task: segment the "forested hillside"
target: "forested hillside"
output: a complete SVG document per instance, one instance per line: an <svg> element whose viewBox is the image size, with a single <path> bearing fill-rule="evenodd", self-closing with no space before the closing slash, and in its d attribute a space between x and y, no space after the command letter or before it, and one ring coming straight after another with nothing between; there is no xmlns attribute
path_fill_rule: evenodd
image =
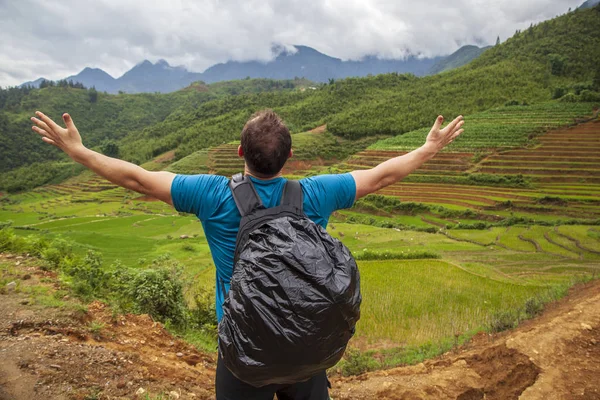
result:
<svg viewBox="0 0 600 400"><path fill-rule="evenodd" d="M504 104L529 104L562 97L564 101L600 101L600 7L591 9L572 12L517 33L505 42L487 51L478 59L468 65L440 75L418 78L413 75L387 74L370 77L332 81L313 90L298 90L299 83L282 84L251 80L205 86L197 85L172 94L108 95L89 90L64 87L47 87L39 90L11 89L0 92L0 171L5 171L37 161L59 159L59 153L41 142L30 130L29 117L37 108L58 119L64 111L70 112L88 144L140 163L169 150L176 150L176 159L196 151L236 139L244 123L251 114L261 108L272 108L283 116L293 132L299 132L325 124L331 133L349 139L378 135L396 135L429 125L439 113L449 117L481 111Z"/></svg>
<svg viewBox="0 0 600 400"><path fill-rule="evenodd" d="M112 148L111 155L115 155L115 145L124 137L161 122L169 115L176 117L183 110L193 110L203 103L241 93L258 93L266 91L281 91L310 86L311 82L305 80L279 81L256 79L206 85L198 83L178 92L167 94L110 95L91 89L87 89L61 81L56 85L49 82L41 89L33 89L29 87L0 89L0 172L8 170L35 162L57 159L61 156L59 152L40 141L30 130L31 124L30 118L35 110L41 110L56 119L66 111L72 115L88 146L101 148L108 147Z"/></svg>

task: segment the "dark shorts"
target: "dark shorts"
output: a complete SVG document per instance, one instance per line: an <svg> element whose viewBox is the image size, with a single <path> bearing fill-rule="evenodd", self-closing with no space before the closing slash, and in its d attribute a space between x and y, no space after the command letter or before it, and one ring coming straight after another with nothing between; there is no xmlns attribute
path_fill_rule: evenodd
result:
<svg viewBox="0 0 600 400"><path fill-rule="evenodd" d="M217 363L216 379L216 396L217 400L273 400L276 394L278 400L329 400L328 392L329 384L325 371L313 377L307 381L298 383L291 385L277 385L275 384L257 388L246 383L235 377L225 366L220 356Z"/></svg>

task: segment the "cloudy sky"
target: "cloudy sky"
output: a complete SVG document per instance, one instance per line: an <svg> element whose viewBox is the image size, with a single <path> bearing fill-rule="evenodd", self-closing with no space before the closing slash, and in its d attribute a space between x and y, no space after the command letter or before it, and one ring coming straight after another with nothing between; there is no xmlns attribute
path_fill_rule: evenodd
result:
<svg viewBox="0 0 600 400"><path fill-rule="evenodd" d="M530 24L552 18L580 5L582 0L274 0L0 0L0 86L4 87L39 78L58 79L77 73L86 66L101 68L116 78L141 61L165 59L172 65L184 65L193 71L201 72L213 64L230 60L270 60L272 44L301 44L313 47L326 54L343 59L357 59L370 53L385 58L400 58L408 51L426 56L450 54L464 44L493 44L498 34L503 41L518 29L526 29Z"/></svg>

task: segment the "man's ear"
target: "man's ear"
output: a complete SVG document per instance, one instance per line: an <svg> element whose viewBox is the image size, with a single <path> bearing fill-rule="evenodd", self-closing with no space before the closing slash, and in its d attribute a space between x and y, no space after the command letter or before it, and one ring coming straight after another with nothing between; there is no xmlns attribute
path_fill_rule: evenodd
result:
<svg viewBox="0 0 600 400"><path fill-rule="evenodd" d="M288 158L292 158L293 156L293 151L291 148L289 154Z"/></svg>
<svg viewBox="0 0 600 400"><path fill-rule="evenodd" d="M243 150L241 145L239 145L238 148L238 156L241 158L243 158L244 155Z"/></svg>

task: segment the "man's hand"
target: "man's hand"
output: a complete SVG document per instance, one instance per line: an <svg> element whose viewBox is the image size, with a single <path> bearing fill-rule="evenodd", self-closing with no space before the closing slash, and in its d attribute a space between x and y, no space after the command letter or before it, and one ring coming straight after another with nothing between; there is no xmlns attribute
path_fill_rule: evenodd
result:
<svg viewBox="0 0 600 400"><path fill-rule="evenodd" d="M430 151L436 153L443 149L447 145L453 142L454 139L465 131L461 128L464 124L463 116L460 116L455 119L443 129L440 129L444 120L443 116L438 116L426 139L425 147Z"/></svg>
<svg viewBox="0 0 600 400"><path fill-rule="evenodd" d="M36 111L36 115L40 118L32 117L31 119L37 126L32 127L33 131L42 136L42 140L59 148L69 155L70 157L74 159L86 149L83 145L81 137L69 114L63 114L63 119L67 128L63 128L57 124L51 119L40 111Z"/></svg>

